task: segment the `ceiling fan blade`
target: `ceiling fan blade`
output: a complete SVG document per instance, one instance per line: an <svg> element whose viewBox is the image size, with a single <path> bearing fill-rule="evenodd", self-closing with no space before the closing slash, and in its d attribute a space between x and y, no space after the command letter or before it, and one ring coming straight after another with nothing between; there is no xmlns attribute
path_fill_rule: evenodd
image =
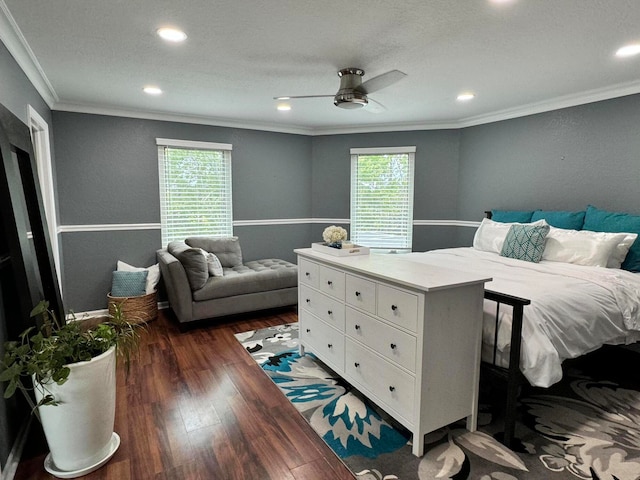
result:
<svg viewBox="0 0 640 480"><path fill-rule="evenodd" d="M312 95L292 96L283 96L273 97L274 100L287 100L291 99L310 98L317 98L334 97L335 95L336 94L332 94L330 95Z"/></svg>
<svg viewBox="0 0 640 480"><path fill-rule="evenodd" d="M357 89L363 93L369 94L389 86L399 81L407 75L399 70L392 70L372 78L362 83Z"/></svg>
<svg viewBox="0 0 640 480"><path fill-rule="evenodd" d="M369 113L373 113L375 114L385 112L387 109L383 104L369 97L368 98L368 105L363 109Z"/></svg>

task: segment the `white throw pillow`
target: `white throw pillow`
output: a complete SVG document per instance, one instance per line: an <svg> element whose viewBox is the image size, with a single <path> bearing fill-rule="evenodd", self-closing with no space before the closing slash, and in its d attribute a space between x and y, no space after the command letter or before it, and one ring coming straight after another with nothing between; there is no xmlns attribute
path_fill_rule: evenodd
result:
<svg viewBox="0 0 640 480"><path fill-rule="evenodd" d="M614 233L596 232L584 230L570 230L551 227L542 259L550 261L569 263L578 265L589 266L607 267L613 254L617 252L618 246L624 242L627 236L632 235L625 233Z"/></svg>
<svg viewBox="0 0 640 480"><path fill-rule="evenodd" d="M497 222L487 218L484 218L481 223L474 236L473 244L473 248L483 251L492 252L500 254L502 250L505 239L512 225L529 225L542 226L547 224L544 219L531 223L524 224L520 223L513 223Z"/></svg>
<svg viewBox="0 0 640 480"><path fill-rule="evenodd" d="M619 269L624 261L628 253L631 246L637 238L639 234L633 233L626 233L624 240L616 246L611 255L607 264L607 268L615 268Z"/></svg>
<svg viewBox="0 0 640 480"><path fill-rule="evenodd" d="M160 278L160 274L159 263L146 268L142 267L135 267L121 261L117 261L117 271L148 271L145 290L147 295L148 294L155 292Z"/></svg>
<svg viewBox="0 0 640 480"><path fill-rule="evenodd" d="M220 277L224 276L223 268L219 259L216 255L201 248L198 250L200 250L205 257L207 261L208 273L212 276Z"/></svg>

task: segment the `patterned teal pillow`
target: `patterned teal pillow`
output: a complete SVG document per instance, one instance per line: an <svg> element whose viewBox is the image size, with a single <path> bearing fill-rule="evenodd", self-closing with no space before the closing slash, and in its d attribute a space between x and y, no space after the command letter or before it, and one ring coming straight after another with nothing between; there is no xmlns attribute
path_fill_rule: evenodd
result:
<svg viewBox="0 0 640 480"><path fill-rule="evenodd" d="M148 275L148 271L113 271L113 275L111 292L111 296L116 297L128 297L145 295L146 291L146 280Z"/></svg>
<svg viewBox="0 0 640 480"><path fill-rule="evenodd" d="M529 225L512 225L509 230L505 239L501 253L501 256L537 263L541 261L545 246L546 237L550 229L549 225L539 225L535 226Z"/></svg>

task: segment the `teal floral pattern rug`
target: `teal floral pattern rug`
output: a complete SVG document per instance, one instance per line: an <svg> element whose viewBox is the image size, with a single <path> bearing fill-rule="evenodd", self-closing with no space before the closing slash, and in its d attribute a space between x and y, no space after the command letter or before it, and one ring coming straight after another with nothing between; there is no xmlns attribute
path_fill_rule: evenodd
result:
<svg viewBox="0 0 640 480"><path fill-rule="evenodd" d="M637 373L631 374L631 381L595 380L577 368L566 374L563 381L549 389L532 389L521 396L514 450L508 449L493 437L500 432L502 422L488 412L481 413L478 431L470 433L462 421L426 435L425 454L421 459L411 454L411 434L365 399L312 354L300 356L298 348L298 323L284 325L235 335L238 340L289 400L357 478L366 480L423 479L479 480L576 479L640 480L640 381Z"/></svg>

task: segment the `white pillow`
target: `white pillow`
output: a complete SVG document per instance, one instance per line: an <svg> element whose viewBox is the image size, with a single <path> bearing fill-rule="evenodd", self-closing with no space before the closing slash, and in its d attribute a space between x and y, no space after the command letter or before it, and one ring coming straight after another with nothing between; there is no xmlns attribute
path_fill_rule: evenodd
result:
<svg viewBox="0 0 640 480"><path fill-rule="evenodd" d="M218 277L222 277L224 275L223 268L219 259L216 255L201 248L199 249L204 256L207 262L208 271L209 275Z"/></svg>
<svg viewBox="0 0 640 480"><path fill-rule="evenodd" d="M628 253L631 246L637 238L639 234L633 233L626 233L624 240L616 246L611 255L607 264L607 268L620 268L626 257Z"/></svg>
<svg viewBox="0 0 640 480"><path fill-rule="evenodd" d="M207 262L209 274L217 277L221 277L224 275L223 268L219 259L214 253L208 252L207 257Z"/></svg>
<svg viewBox="0 0 640 480"><path fill-rule="evenodd" d="M589 266L607 267L610 257L617 251L618 245L623 244L627 236L632 235L625 233L614 233L596 232L585 230L570 230L551 227L547 236L546 244L542 259L550 261L569 263L578 265Z"/></svg>
<svg viewBox="0 0 640 480"><path fill-rule="evenodd" d="M528 223L524 224L515 222L513 223L497 222L487 218L484 218L481 223L474 236L473 247L478 250L497 253L500 254L506 237L512 225L547 225L546 221L542 219L532 223Z"/></svg>
<svg viewBox="0 0 640 480"><path fill-rule="evenodd" d="M122 261L117 261L117 271L148 271L145 289L147 294L155 292L158 283L160 278L160 274L159 263L146 268L132 266Z"/></svg>

